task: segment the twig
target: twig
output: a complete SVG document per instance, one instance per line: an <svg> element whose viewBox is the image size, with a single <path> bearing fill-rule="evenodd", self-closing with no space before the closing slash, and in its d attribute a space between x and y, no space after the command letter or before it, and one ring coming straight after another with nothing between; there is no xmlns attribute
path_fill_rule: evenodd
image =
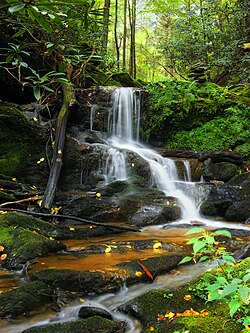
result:
<svg viewBox="0 0 250 333"><path fill-rule="evenodd" d="M55 218L64 219L69 219L74 220L88 224L95 225L111 229L118 229L127 231L140 232L140 229L131 227L111 225L103 223L99 223L94 221L84 219L74 216L58 214L41 213L37 212L21 210L21 209L6 208L3 210L10 211L14 211L30 215L45 217Z"/></svg>
<svg viewBox="0 0 250 333"><path fill-rule="evenodd" d="M37 194L35 197L31 197L15 201L9 202L5 202L1 204L0 203L0 208L6 206L6 205L17 204L30 201L35 201L43 198L43 195L38 196Z"/></svg>

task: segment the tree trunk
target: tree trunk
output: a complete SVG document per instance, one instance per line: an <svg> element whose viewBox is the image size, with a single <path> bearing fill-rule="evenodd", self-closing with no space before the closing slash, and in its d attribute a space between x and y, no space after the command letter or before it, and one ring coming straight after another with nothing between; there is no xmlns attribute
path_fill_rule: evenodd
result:
<svg viewBox="0 0 250 333"><path fill-rule="evenodd" d="M130 32L130 61L129 74L134 78L136 78L136 65L135 46L135 34L136 14L136 0L132 0L132 4L131 5L128 1L129 7L129 12Z"/></svg>
<svg viewBox="0 0 250 333"><path fill-rule="evenodd" d="M67 121L69 114L69 107L71 104L73 99L73 95L71 87L67 84L62 84L63 96L63 103L60 110L57 120L56 129L56 135L54 148L52 160L50 173L43 199L42 203L42 207L45 208L50 209L52 205L55 195L58 181L62 165L63 151L65 141L65 137ZM69 65L67 68L67 73L68 79L70 76L71 66Z"/></svg>
<svg viewBox="0 0 250 333"><path fill-rule="evenodd" d="M123 52L122 57L123 55L122 62L122 69L125 73L126 69L126 52L127 36L127 0L124 0L124 19L123 36Z"/></svg>
<svg viewBox="0 0 250 333"><path fill-rule="evenodd" d="M109 30L109 22L110 4L110 0L105 0L104 5L103 22L103 37L102 41L103 53L107 53L108 36Z"/></svg>
<svg viewBox="0 0 250 333"><path fill-rule="evenodd" d="M119 72L120 66L120 53L118 40L117 31L118 14L118 0L116 0L115 3L115 13L114 30L115 46L116 50L117 62L117 68Z"/></svg>

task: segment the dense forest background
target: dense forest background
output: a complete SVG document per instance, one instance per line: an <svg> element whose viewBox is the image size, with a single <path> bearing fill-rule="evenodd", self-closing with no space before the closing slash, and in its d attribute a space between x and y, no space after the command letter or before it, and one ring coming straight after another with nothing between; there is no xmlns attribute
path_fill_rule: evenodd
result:
<svg viewBox="0 0 250 333"><path fill-rule="evenodd" d="M63 86L71 87L74 91L98 85L130 85L142 87L149 92L149 98L144 116L144 139L154 145L185 149L233 149L248 157L249 149L249 43L250 27L249 0L119 0L37 0L33 1L21 0L3 0L0 9L0 86L0 100L24 104L35 101L47 105L54 100L60 101ZM122 76L116 73L128 73Z"/></svg>

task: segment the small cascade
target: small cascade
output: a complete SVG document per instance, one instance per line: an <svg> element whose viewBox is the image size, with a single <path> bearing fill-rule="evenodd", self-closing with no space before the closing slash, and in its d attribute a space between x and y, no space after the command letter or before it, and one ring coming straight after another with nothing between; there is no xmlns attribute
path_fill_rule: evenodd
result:
<svg viewBox="0 0 250 333"><path fill-rule="evenodd" d="M118 150L115 148L109 148L107 152L109 154L108 155L104 172L105 179L105 183L108 184L112 181L117 180L126 180L127 178L126 163L126 157L125 152Z"/></svg>
<svg viewBox="0 0 250 333"><path fill-rule="evenodd" d="M192 182L192 178L191 171L190 162L188 160L184 160L183 162L185 169L184 178L186 182Z"/></svg>

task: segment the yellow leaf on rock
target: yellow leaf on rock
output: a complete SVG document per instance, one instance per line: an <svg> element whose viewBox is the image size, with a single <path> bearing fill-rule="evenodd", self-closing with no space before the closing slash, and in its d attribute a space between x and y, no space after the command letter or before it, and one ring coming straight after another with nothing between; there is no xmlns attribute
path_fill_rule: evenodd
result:
<svg viewBox="0 0 250 333"><path fill-rule="evenodd" d="M191 295L185 295L184 298L184 300L188 301L192 298Z"/></svg>
<svg viewBox="0 0 250 333"><path fill-rule="evenodd" d="M112 249L109 245L105 250L105 253L109 253Z"/></svg>
<svg viewBox="0 0 250 333"><path fill-rule="evenodd" d="M175 317L176 314L170 311L167 311L164 317L167 318L171 319Z"/></svg>
<svg viewBox="0 0 250 333"><path fill-rule="evenodd" d="M73 227L68 228L72 231L76 229Z"/></svg>
<svg viewBox="0 0 250 333"><path fill-rule="evenodd" d="M138 277L142 277L143 275L143 273L139 271L136 271L135 275Z"/></svg>
<svg viewBox="0 0 250 333"><path fill-rule="evenodd" d="M17 178L12 178L11 180L15 182L17 181Z"/></svg>
<svg viewBox="0 0 250 333"><path fill-rule="evenodd" d="M8 254L3 254L0 256L0 260L2 260L6 259L7 255Z"/></svg>
<svg viewBox="0 0 250 333"><path fill-rule="evenodd" d="M101 193L97 192L99 193L96 193L96 197L100 198L101 197Z"/></svg>
<svg viewBox="0 0 250 333"><path fill-rule="evenodd" d="M162 247L162 246L161 242L157 242L153 245L153 249L161 249Z"/></svg>

